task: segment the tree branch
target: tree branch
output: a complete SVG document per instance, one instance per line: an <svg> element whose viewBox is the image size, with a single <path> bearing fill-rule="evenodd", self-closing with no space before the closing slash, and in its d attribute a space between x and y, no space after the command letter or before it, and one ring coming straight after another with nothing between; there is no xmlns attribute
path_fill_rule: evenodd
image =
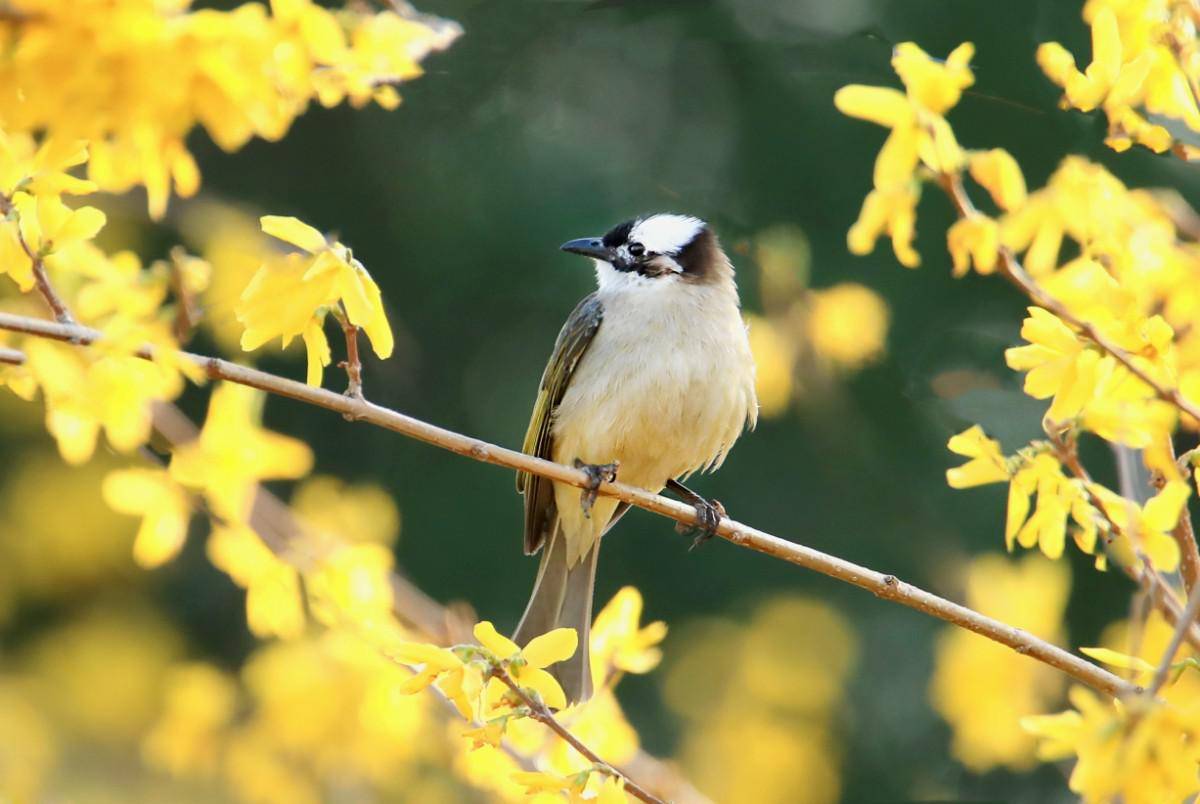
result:
<svg viewBox="0 0 1200 804"><path fill-rule="evenodd" d="M1080 682L1111 696L1138 693L1139 688L1107 671L1037 637L904 582L894 577L789 541L724 517L716 533L734 544L810 569L987 637L1064 672ZM582 471L457 433L378 405L212 357L180 352L180 356L203 368L209 378L230 381L334 411L355 421L363 421L472 459L527 472L581 488L590 486L590 477ZM688 525L699 525L695 508L642 489L619 483L602 482L598 492ZM96 330L0 312L0 329L80 344L91 344L103 336ZM142 347L136 354L147 359L154 357L151 347Z"/></svg>
<svg viewBox="0 0 1200 804"><path fill-rule="evenodd" d="M556 719L548 707L541 701L529 695L525 690L515 683L508 673L502 667L492 666L491 675L506 685L529 711L531 717L545 725L603 773L624 780L625 791L647 804L667 804L663 800L651 794L635 782L627 775L606 762L580 741Z"/></svg>

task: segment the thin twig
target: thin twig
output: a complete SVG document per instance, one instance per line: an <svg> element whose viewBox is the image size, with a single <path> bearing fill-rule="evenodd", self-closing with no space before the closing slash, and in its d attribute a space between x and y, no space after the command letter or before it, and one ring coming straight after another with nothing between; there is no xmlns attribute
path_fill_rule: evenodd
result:
<svg viewBox="0 0 1200 804"><path fill-rule="evenodd" d="M977 633L1045 663L1106 694L1121 695L1139 692L1139 688L1107 671L1022 630L993 619L888 575L783 539L724 517L715 532L729 542L863 588L882 598L893 601ZM590 488L591 478L583 471L448 430L387 408L216 358L182 352L178 355L202 368L209 378L230 381L310 404L389 430L475 460L535 474L579 488ZM699 525L696 508L624 483L602 482L597 492L689 525ZM82 344L92 343L103 336L96 330L0 312L0 329ZM137 356L152 360L154 351L149 346L138 349Z"/></svg>
<svg viewBox="0 0 1200 804"><path fill-rule="evenodd" d="M1175 656L1184 640L1187 632L1200 611L1200 587L1192 591L1187 604L1173 634L1170 642L1159 664L1148 692L1149 696L1153 698L1166 682Z"/></svg>
<svg viewBox="0 0 1200 804"><path fill-rule="evenodd" d="M540 700L530 695L516 683L502 667L495 666L491 670L491 676L505 684L529 711L531 717L545 725L603 773L621 779L624 783L625 791L647 804L667 804L663 800L655 796L640 786L628 776L601 758L577 738L556 719L548 707Z"/></svg>
<svg viewBox="0 0 1200 804"><path fill-rule="evenodd" d="M0 347L0 363L17 366L25 364L25 354L19 350L5 347Z"/></svg>
<svg viewBox="0 0 1200 804"><path fill-rule="evenodd" d="M36 287L39 294L48 306L58 322L72 325L75 321L68 308L56 291L50 281L45 268L44 257L30 246L18 224L14 228L18 243L30 261ZM0 193L0 214L7 215L12 211L14 206L10 197Z"/></svg>
<svg viewBox="0 0 1200 804"><path fill-rule="evenodd" d="M342 329L345 338L347 359L337 364L346 371L348 382L347 395L357 400L363 400L362 367L359 351L358 341L359 327L350 322L348 315L339 301L338 307L334 309L334 314Z"/></svg>

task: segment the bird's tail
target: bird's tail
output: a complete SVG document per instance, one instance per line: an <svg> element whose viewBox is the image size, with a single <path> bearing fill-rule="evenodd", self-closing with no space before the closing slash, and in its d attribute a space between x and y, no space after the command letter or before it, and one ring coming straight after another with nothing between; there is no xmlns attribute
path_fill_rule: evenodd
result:
<svg viewBox="0 0 1200 804"><path fill-rule="evenodd" d="M523 647L533 638L559 627L574 628L578 636L578 648L572 657L549 667L548 671L557 679L571 704L587 700L593 694L589 653L589 638L592 615L592 602L600 539L596 541L575 567L568 569L566 539L560 528L556 526L549 541L544 548L534 588L524 614L514 634L514 640Z"/></svg>

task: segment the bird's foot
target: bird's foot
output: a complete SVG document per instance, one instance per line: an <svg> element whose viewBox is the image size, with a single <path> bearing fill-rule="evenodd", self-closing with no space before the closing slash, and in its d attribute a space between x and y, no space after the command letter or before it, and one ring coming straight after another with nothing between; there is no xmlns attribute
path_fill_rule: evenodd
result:
<svg viewBox="0 0 1200 804"><path fill-rule="evenodd" d="M591 510L595 503L598 489L602 482L616 482L619 461L603 464L588 464L576 458L573 465L587 474L589 478L588 484L583 490L581 496L581 505L585 518L590 518Z"/></svg>
<svg viewBox="0 0 1200 804"><path fill-rule="evenodd" d="M708 500L677 481L673 479L668 481L667 487L696 509L697 522L694 526L678 522L674 528L679 534L697 533L689 549L689 552L716 535L721 519L727 516L727 512L722 503L717 500Z"/></svg>
<svg viewBox="0 0 1200 804"><path fill-rule="evenodd" d="M679 522L676 526L677 531L684 534L691 532L695 533L692 543L688 548L690 552L716 535L721 519L727 517L727 512L721 501L701 499L693 502L697 514L698 524L690 527Z"/></svg>

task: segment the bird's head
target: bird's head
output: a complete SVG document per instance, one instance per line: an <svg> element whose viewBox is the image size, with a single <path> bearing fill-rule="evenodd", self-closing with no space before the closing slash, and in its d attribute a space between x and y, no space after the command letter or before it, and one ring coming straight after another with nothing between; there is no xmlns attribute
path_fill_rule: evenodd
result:
<svg viewBox="0 0 1200 804"><path fill-rule="evenodd" d="M614 227L601 237L583 238L569 241L561 246L561 250L593 258L596 262L597 274L601 285L675 281L705 284L732 278L732 269L714 234L705 222L695 217L677 214L656 214L626 221Z"/></svg>

